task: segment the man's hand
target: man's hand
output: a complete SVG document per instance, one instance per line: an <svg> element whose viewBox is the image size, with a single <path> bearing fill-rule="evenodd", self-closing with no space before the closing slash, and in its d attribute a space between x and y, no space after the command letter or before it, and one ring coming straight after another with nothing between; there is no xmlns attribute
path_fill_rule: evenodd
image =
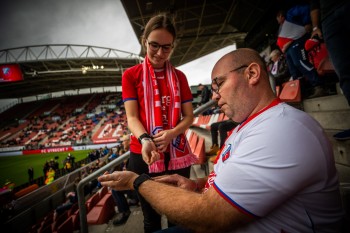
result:
<svg viewBox="0 0 350 233"><path fill-rule="evenodd" d="M322 33L320 29L321 28L314 28L316 29L312 31L311 38L315 37L315 36L319 38L320 39L324 38L323 37Z"/></svg>
<svg viewBox="0 0 350 233"><path fill-rule="evenodd" d="M172 174L174 175L167 175L155 177L154 176L153 180L159 182L169 184L191 191L196 191L197 187L197 183L194 181L184 177L177 174Z"/></svg>
<svg viewBox="0 0 350 233"><path fill-rule="evenodd" d="M102 175L103 176L98 177L98 181L100 182L102 186L106 186L111 188L115 190L133 190L133 184L134 180L139 176L135 173L130 171L125 171L119 172L121 171L116 171L110 174L107 172Z"/></svg>

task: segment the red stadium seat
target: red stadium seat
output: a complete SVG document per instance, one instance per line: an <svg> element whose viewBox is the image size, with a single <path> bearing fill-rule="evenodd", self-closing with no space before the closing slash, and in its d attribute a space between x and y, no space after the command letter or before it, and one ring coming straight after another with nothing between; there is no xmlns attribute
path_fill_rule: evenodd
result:
<svg viewBox="0 0 350 233"><path fill-rule="evenodd" d="M104 186L103 186L99 192L100 198L101 200L108 192L108 187Z"/></svg>
<svg viewBox="0 0 350 233"><path fill-rule="evenodd" d="M189 144L190 142L190 147L193 152L195 150L198 138L198 136L195 132L192 137L192 139L191 137Z"/></svg>
<svg viewBox="0 0 350 233"><path fill-rule="evenodd" d="M300 81L298 80L292 80L294 81L290 81L283 84L283 87L281 93L279 97L282 101L289 102L300 102L301 100L301 94Z"/></svg>
<svg viewBox="0 0 350 233"><path fill-rule="evenodd" d="M55 218L51 226L52 226L52 230L53 232L57 230L57 229L68 217L68 211L66 211L64 212Z"/></svg>
<svg viewBox="0 0 350 233"><path fill-rule="evenodd" d="M72 217L68 217L68 219L66 219L63 223L58 226L56 232L59 233L72 233L74 230Z"/></svg>
<svg viewBox="0 0 350 233"><path fill-rule="evenodd" d="M204 164L206 161L205 146L205 142L204 138L200 137L199 136L198 144L197 142L196 147L194 153L197 157L197 161L196 164Z"/></svg>
<svg viewBox="0 0 350 233"><path fill-rule="evenodd" d="M88 224L93 225L98 225L106 223L112 218L115 213L115 208L114 210L115 203L113 198L111 194L106 194L104 198L100 200L98 204L96 205L88 212L87 216L87 220Z"/></svg>
<svg viewBox="0 0 350 233"><path fill-rule="evenodd" d="M96 193L86 201L87 212L88 212L99 202L100 198L100 197L99 193Z"/></svg>

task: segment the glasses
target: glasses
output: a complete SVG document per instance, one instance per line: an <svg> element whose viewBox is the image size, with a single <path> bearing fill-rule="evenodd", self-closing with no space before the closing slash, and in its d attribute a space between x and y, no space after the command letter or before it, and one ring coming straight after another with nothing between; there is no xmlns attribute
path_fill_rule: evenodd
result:
<svg viewBox="0 0 350 233"><path fill-rule="evenodd" d="M151 41L150 43L148 40L146 40L148 44L150 49L154 52L156 52L161 48L164 53L169 53L173 48L174 47L173 44L167 44L161 45L156 42Z"/></svg>
<svg viewBox="0 0 350 233"><path fill-rule="evenodd" d="M231 70L225 74L221 76L217 77L214 78L212 82L212 92L216 92L214 93L219 94L220 87L221 87L226 80L226 79L220 82L219 83L218 79L221 79L227 76L229 73L237 71L243 68L245 68L249 66L247 65L244 65L240 66L232 70ZM217 87L217 89L213 88L213 84L214 82Z"/></svg>

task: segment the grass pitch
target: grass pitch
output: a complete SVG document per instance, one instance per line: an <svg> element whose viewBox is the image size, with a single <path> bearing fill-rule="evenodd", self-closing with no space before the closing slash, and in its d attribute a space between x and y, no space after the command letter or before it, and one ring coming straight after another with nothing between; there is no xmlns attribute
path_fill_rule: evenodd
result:
<svg viewBox="0 0 350 233"><path fill-rule="evenodd" d="M17 186L21 185L29 181L28 170L29 167L33 167L34 171L34 179L44 175L43 171L43 167L46 161L49 161L57 156L58 158L59 168L63 168L63 162L70 152L75 158L76 162L86 158L91 150L86 150L82 151L58 152L39 154L25 155L17 156L0 156L0 182L1 188L7 180L11 180Z"/></svg>

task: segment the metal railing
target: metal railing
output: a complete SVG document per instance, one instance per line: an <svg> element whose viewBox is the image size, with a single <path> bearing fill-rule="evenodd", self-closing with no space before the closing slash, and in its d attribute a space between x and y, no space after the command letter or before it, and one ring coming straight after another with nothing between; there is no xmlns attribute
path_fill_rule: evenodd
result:
<svg viewBox="0 0 350 233"><path fill-rule="evenodd" d="M92 180L96 179L103 174L103 173L112 169L116 166L122 163L124 160L129 158L130 154L129 150L121 156L115 159L99 169L89 175L80 181L77 187L78 201L79 210L80 222L80 232L83 233L87 233L88 231L87 216L87 212L85 203L84 186L88 184Z"/></svg>
<svg viewBox="0 0 350 233"><path fill-rule="evenodd" d="M102 167L89 175L80 181L77 187L78 202L80 219L80 232L83 233L88 233L87 214L86 206L85 203L84 186L88 184L91 181L98 178L100 176L105 172L108 171L121 164L124 160L129 158L130 154L129 150L121 156L108 163L108 164ZM216 104L216 101L212 100L206 103L207 104L202 105L194 110L194 115L197 116Z"/></svg>

